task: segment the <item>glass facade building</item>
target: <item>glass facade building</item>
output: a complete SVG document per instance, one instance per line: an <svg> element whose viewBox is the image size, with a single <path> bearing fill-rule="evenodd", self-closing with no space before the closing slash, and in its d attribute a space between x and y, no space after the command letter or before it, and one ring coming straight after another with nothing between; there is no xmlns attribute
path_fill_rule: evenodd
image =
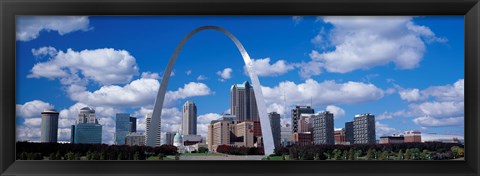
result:
<svg viewBox="0 0 480 176"><path fill-rule="evenodd" d="M125 143L125 138L126 136L131 130L130 114L124 113L117 113L116 116L115 136L115 144L120 145L124 145Z"/></svg>
<svg viewBox="0 0 480 176"><path fill-rule="evenodd" d="M82 124L72 125L72 131L75 131L71 134L73 135L73 140L72 142L76 144L101 144L102 140L102 127L100 124L90 123L80 123Z"/></svg>

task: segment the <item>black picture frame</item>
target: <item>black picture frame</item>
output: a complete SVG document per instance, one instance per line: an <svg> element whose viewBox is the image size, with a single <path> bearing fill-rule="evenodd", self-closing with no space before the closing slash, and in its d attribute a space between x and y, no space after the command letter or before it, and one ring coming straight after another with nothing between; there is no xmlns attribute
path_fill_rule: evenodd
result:
<svg viewBox="0 0 480 176"><path fill-rule="evenodd" d="M0 37L1 41L0 46L0 101L0 175L247 175L320 175L324 176L355 175L407 175L411 176L422 175L444 176L449 175L474 176L479 175L480 164L479 159L480 140L479 130L480 124L478 118L480 97L478 93L480 48L480 5L478 0L274 0L141 0L0 0ZM15 15L416 15L461 15L465 17L465 155L465 161L322 161L318 162L314 161L15 161L15 25Z"/></svg>

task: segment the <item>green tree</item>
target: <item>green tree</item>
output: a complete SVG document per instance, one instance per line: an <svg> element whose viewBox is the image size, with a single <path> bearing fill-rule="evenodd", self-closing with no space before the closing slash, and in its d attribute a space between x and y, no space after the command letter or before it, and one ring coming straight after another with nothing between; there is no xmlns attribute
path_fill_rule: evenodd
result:
<svg viewBox="0 0 480 176"><path fill-rule="evenodd" d="M338 149L334 149L333 151L333 155L332 160L341 160L342 158L342 151Z"/></svg>
<svg viewBox="0 0 480 176"><path fill-rule="evenodd" d="M404 155L402 150L400 150L398 154L397 160L403 160L404 159Z"/></svg>
<svg viewBox="0 0 480 176"><path fill-rule="evenodd" d="M282 154L282 160L286 160L286 158L285 154Z"/></svg>
<svg viewBox="0 0 480 176"><path fill-rule="evenodd" d="M62 160L62 156L60 152L61 151L57 151L55 155L55 159L58 160Z"/></svg>
<svg viewBox="0 0 480 176"><path fill-rule="evenodd" d="M138 151L134 153L133 160L139 160L140 158L140 153Z"/></svg>
<svg viewBox="0 0 480 176"><path fill-rule="evenodd" d="M316 153L314 159L315 160L320 160L320 153Z"/></svg>
<svg viewBox="0 0 480 176"><path fill-rule="evenodd" d="M74 159L76 160L80 160L81 156L81 154L79 153L75 153L75 155Z"/></svg>
<svg viewBox="0 0 480 176"><path fill-rule="evenodd" d="M351 148L350 149L348 152L348 160L354 160L355 156L354 150Z"/></svg>
<svg viewBox="0 0 480 176"><path fill-rule="evenodd" d="M375 157L373 156L374 154L372 149L368 149L366 156L367 161L368 160L371 160Z"/></svg>
<svg viewBox="0 0 480 176"><path fill-rule="evenodd" d="M164 154L161 153L159 154L158 155L159 160L164 160Z"/></svg>
<svg viewBox="0 0 480 176"><path fill-rule="evenodd" d="M458 146L454 146L452 147L451 148L451 153L454 159L456 159L458 156L458 151L459 147Z"/></svg>
<svg viewBox="0 0 480 176"><path fill-rule="evenodd" d="M55 153L50 153L49 158L49 160L56 160L56 156Z"/></svg>
<svg viewBox="0 0 480 176"><path fill-rule="evenodd" d="M412 154L410 150L411 149L406 149L404 156L404 160L411 160L412 156Z"/></svg>
<svg viewBox="0 0 480 176"><path fill-rule="evenodd" d="M65 159L68 160L75 160L75 154L73 152L69 152L65 154Z"/></svg>
<svg viewBox="0 0 480 176"><path fill-rule="evenodd" d="M175 160L180 160L180 154L177 153L175 156Z"/></svg>
<svg viewBox="0 0 480 176"><path fill-rule="evenodd" d="M122 152L120 152L117 156L117 160L123 160L124 158L124 156Z"/></svg>
<svg viewBox="0 0 480 176"><path fill-rule="evenodd" d="M380 160L388 160L389 152L388 151L385 151L381 152L380 156L377 158Z"/></svg>

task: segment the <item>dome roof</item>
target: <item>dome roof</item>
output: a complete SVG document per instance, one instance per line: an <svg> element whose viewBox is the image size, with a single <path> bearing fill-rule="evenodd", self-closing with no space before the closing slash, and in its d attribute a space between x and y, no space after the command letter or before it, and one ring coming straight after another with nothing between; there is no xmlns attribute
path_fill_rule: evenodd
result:
<svg viewBox="0 0 480 176"><path fill-rule="evenodd" d="M180 133L176 133L175 137L174 135L174 140L182 140L182 135Z"/></svg>
<svg viewBox="0 0 480 176"><path fill-rule="evenodd" d="M95 113L95 110L89 107L83 107L85 108L81 108L80 111L86 112L85 111L93 113Z"/></svg>

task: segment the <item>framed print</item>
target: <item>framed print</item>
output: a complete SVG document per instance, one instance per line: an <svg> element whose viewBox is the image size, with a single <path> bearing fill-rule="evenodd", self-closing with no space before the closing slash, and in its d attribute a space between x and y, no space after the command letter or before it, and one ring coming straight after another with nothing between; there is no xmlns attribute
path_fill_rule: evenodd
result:
<svg viewBox="0 0 480 176"><path fill-rule="evenodd" d="M358 1L198 1L110 1L90 2L72 0L68 1L1 1L1 108L1 175L140 175L163 174L167 175L258 174L285 175L478 175L478 80L479 8L478 1Z"/></svg>

